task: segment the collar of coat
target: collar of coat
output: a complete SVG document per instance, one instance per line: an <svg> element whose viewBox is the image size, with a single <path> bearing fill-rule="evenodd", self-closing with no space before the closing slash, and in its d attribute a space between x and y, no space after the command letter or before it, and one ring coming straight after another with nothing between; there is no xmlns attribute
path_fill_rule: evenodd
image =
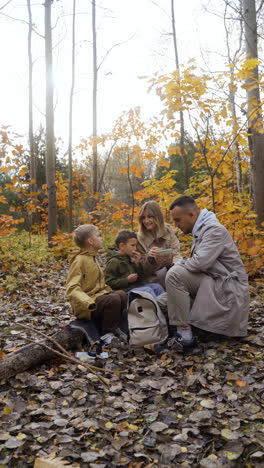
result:
<svg viewBox="0 0 264 468"><path fill-rule="evenodd" d="M69 257L69 262L72 263L75 258L79 255L95 256L96 256L98 252L93 250L85 249L79 249L72 252Z"/></svg>

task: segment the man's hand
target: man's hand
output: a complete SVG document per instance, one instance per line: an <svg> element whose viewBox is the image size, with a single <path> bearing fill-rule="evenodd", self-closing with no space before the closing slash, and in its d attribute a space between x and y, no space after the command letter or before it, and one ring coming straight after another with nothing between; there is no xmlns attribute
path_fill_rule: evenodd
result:
<svg viewBox="0 0 264 468"><path fill-rule="evenodd" d="M129 283L133 283L137 281L138 277L138 274L136 273L134 274L130 274L127 278L127 279Z"/></svg>
<svg viewBox="0 0 264 468"><path fill-rule="evenodd" d="M137 266L138 266L142 257L140 253L137 251L133 254L134 261L136 265Z"/></svg>

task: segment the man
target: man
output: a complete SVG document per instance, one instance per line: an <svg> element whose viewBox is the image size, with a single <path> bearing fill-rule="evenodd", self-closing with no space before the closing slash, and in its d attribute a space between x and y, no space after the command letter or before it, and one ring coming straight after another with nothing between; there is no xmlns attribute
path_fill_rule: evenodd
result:
<svg viewBox="0 0 264 468"><path fill-rule="evenodd" d="M167 301L171 338L163 345L163 349L173 349L183 352L192 351L197 345L192 333L191 325L207 331L233 337L241 337L246 335L249 309L249 299L248 278L238 251L231 236L226 229L217 219L214 213L204 209L200 212L193 198L186 196L181 196L171 204L170 211L176 227L180 228L183 233L192 233L193 239L190 258L178 262L168 271L166 279ZM157 300L164 307L165 294Z"/></svg>

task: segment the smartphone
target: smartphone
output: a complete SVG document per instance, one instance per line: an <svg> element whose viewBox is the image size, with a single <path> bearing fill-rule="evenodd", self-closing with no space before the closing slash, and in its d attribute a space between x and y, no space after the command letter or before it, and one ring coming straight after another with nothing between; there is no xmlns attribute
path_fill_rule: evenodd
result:
<svg viewBox="0 0 264 468"><path fill-rule="evenodd" d="M172 249L170 248L166 249L164 249L157 252L157 255L162 256L166 256L172 253Z"/></svg>

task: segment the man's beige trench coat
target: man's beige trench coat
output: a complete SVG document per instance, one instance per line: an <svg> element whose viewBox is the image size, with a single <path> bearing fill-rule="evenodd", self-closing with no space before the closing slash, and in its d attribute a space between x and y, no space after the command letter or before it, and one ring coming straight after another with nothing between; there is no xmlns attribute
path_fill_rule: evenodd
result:
<svg viewBox="0 0 264 468"><path fill-rule="evenodd" d="M191 258L180 262L186 269L192 272L203 273L199 289L190 312L189 323L199 328L228 336L246 336L249 310L249 298L248 277L238 251L234 243L232 238L226 228L215 219L201 226L195 233L191 251Z"/></svg>

